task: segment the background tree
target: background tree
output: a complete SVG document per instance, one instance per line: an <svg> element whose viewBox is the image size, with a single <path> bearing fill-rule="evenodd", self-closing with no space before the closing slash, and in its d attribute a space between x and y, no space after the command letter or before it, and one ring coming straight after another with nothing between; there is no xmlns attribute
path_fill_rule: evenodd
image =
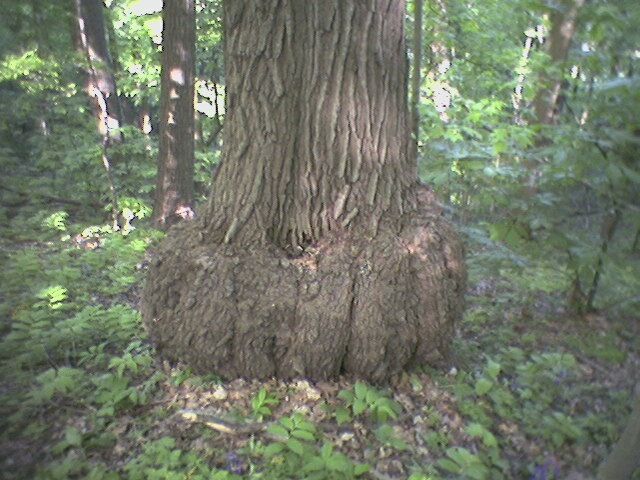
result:
<svg viewBox="0 0 640 480"><path fill-rule="evenodd" d="M181 218L193 218L194 170L194 98L196 31L195 4L194 0L173 1L167 0L163 4L163 20L160 125L160 144L153 218L156 224L164 227L169 226Z"/></svg>
<svg viewBox="0 0 640 480"><path fill-rule="evenodd" d="M534 101L534 108L538 122L544 124L550 124L554 123L556 109L565 74L565 64L577 26L579 12L586 0L562 0L552 8L549 18L550 27L545 39L546 51L550 57L551 63L546 74L541 77L541 86Z"/></svg>
<svg viewBox="0 0 640 480"><path fill-rule="evenodd" d="M412 54L413 56L411 86L411 119L412 139L410 155L418 161L418 149L420 122L420 115L419 110L422 78L421 74L422 56L423 32L422 20L423 18L423 0L414 0L414 14Z"/></svg>
<svg viewBox="0 0 640 480"><path fill-rule="evenodd" d="M113 170L113 162L114 156L110 154L109 149L113 142L120 143L123 138L121 130L123 116L122 109L115 82L113 63L109 49L107 33L104 17L104 5L102 0L74 0L76 17L76 28L74 39L77 48L85 57L85 90L89 97L94 114L97 119L98 129L103 138L102 160L105 170L110 193L110 199L113 227L117 231L121 226L118 218L119 212L119 197Z"/></svg>
<svg viewBox="0 0 640 480"><path fill-rule="evenodd" d="M76 47L84 54L86 61L86 90L90 98L94 112L97 118L98 128L102 135L110 141L120 141L122 137L118 129L122 126L122 109L118 95L114 74L113 63L107 39L107 33L104 16L104 5L102 0L74 0L77 30L75 36Z"/></svg>
<svg viewBox="0 0 640 480"><path fill-rule="evenodd" d="M401 1L333 2L270 2L229 1L224 3L227 100L224 134L224 158L214 180L212 197L201 220L170 232L150 270L143 298L143 317L160 352L171 358L181 358L199 371L213 371L224 376L328 378L346 372L381 382L407 366L424 364L448 353L454 324L461 314L465 275L459 238L441 216L431 193L417 183L415 159L408 155L410 136L406 81L407 65L404 38L405 3Z"/></svg>

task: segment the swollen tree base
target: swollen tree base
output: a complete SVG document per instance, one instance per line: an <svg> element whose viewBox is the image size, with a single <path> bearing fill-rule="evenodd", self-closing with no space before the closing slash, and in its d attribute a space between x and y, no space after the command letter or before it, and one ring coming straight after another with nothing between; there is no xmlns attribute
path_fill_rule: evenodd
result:
<svg viewBox="0 0 640 480"><path fill-rule="evenodd" d="M385 382L391 376L411 366L432 363L447 356L456 321L462 313L465 277L462 248L457 235L432 205L422 203L418 211L404 216L400 231L381 228L373 239L346 230L330 234L295 258L278 248L265 245L251 249L225 244L206 243L203 226L196 221L175 226L160 246L151 265L143 298L143 319L160 354L169 359L183 361L199 373L215 373L225 378L307 377L318 380L345 374L376 382Z"/></svg>

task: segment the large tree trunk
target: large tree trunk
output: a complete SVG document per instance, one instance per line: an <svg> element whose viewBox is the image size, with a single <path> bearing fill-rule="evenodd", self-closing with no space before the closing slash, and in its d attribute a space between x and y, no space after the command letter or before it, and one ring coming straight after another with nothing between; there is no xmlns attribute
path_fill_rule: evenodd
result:
<svg viewBox="0 0 640 480"><path fill-rule="evenodd" d="M461 246L456 234L442 217L431 192L417 183L415 160L407 155L410 141L404 34L405 1L391 0L302 2L297 0L234 0L225 2L227 93L223 161L215 176L209 205L198 221L179 224L166 236L150 269L142 303L143 318L159 351L170 358L184 360L199 372L213 371L224 377L306 376L318 379L346 373L381 382L406 367L433 361L447 354L455 322L461 314L465 277Z"/></svg>
<svg viewBox="0 0 640 480"><path fill-rule="evenodd" d="M99 130L108 143L114 141L120 141L122 137L118 130L122 123L122 110L117 93L115 78L113 72L113 64L107 41L103 10L104 6L102 0L74 0L76 19L76 30L74 34L74 40L78 49L85 55L87 63L86 80L85 88L91 100L92 107L96 116Z"/></svg>
<svg viewBox="0 0 640 480"><path fill-rule="evenodd" d="M553 71L541 78L542 86L535 98L533 104L537 119L540 123L549 125L554 123L557 104L562 87L563 79L563 67L568 55L572 40L576 30L578 13L580 9L584 4L586 0L560 0L557 10L553 11L550 17L551 29L546 39L547 45L546 50L551 59Z"/></svg>
<svg viewBox="0 0 640 480"><path fill-rule="evenodd" d="M195 0L165 0L163 4L163 25L162 52L160 134L158 169L153 217L156 224L160 226L169 226L181 219L193 217L194 164L194 101L195 69Z"/></svg>

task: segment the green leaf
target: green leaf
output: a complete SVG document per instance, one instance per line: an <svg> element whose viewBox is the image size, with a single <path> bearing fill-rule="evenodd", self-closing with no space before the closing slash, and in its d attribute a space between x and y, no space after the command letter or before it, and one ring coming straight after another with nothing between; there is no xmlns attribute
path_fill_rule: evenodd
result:
<svg viewBox="0 0 640 480"><path fill-rule="evenodd" d="M303 430L297 429L293 431L292 430L291 436L302 440L311 441L311 442L315 441L315 437L313 433Z"/></svg>
<svg viewBox="0 0 640 480"><path fill-rule="evenodd" d="M326 459L330 457L333 451L333 447L330 443L326 442L322 446L321 450L321 454L322 458Z"/></svg>
<svg viewBox="0 0 640 480"><path fill-rule="evenodd" d="M267 429L268 432L272 435L285 439L289 437L289 430L288 430L282 426L277 424L271 424Z"/></svg>
<svg viewBox="0 0 640 480"><path fill-rule="evenodd" d="M472 423L467 427L466 431L470 436L475 437L481 438L486 447L492 448L497 446L497 441L494 435L482 425L478 423Z"/></svg>
<svg viewBox="0 0 640 480"><path fill-rule="evenodd" d="M487 448L492 448L499 446L497 440L491 431L487 431L483 437L483 442Z"/></svg>
<svg viewBox="0 0 640 480"><path fill-rule="evenodd" d="M358 399L365 399L368 391L369 391L369 389L366 384L365 384L361 382L357 382L355 385L354 389L355 393L355 397Z"/></svg>
<svg viewBox="0 0 640 480"><path fill-rule="evenodd" d="M280 422L283 426L289 430L293 430L295 427L294 423L292 419L288 417L285 417L281 419Z"/></svg>
<svg viewBox="0 0 640 480"><path fill-rule="evenodd" d="M326 467L324 459L316 456L306 461L304 466L302 470L306 473L320 471L325 470Z"/></svg>
<svg viewBox="0 0 640 480"><path fill-rule="evenodd" d="M281 443L275 442L277 443L272 443L267 446L264 450L264 455L268 457L271 457L276 455L282 452L285 448L283 444Z"/></svg>
<svg viewBox="0 0 640 480"><path fill-rule="evenodd" d="M371 467L367 464L356 464L354 467L354 476L360 476L370 471Z"/></svg>
<svg viewBox="0 0 640 480"><path fill-rule="evenodd" d="M352 466L351 462L344 454L336 453L326 460L327 469L334 471L345 473L350 473Z"/></svg>
<svg viewBox="0 0 640 480"><path fill-rule="evenodd" d="M484 480L488 478L489 474L489 469L484 465L479 463L475 463L465 467L463 470L465 475L470 477L475 480Z"/></svg>
<svg viewBox="0 0 640 480"><path fill-rule="evenodd" d="M302 456L304 452L304 447L300 441L294 438L289 438L286 443L286 445L292 452Z"/></svg>
<svg viewBox="0 0 640 480"><path fill-rule="evenodd" d="M490 358L487 362L487 365L485 369L485 372L491 379L496 380L501 371L501 365Z"/></svg>
<svg viewBox="0 0 640 480"><path fill-rule="evenodd" d="M348 390L341 390L338 394L337 396L348 404L351 404L355 398L355 396L353 392Z"/></svg>
<svg viewBox="0 0 640 480"><path fill-rule="evenodd" d="M339 425L350 422L353 419L349 410L343 407L338 407L340 408L337 408L334 415L335 415L336 421Z"/></svg>
<svg viewBox="0 0 640 480"><path fill-rule="evenodd" d="M303 418L299 418L299 420L296 426L297 430L304 430L311 433L315 434L316 430L315 426L312 422L308 421Z"/></svg>
<svg viewBox="0 0 640 480"><path fill-rule="evenodd" d="M373 389L368 389L365 395L365 399L366 403L370 405L373 404L381 398L380 394Z"/></svg>
<svg viewBox="0 0 640 480"><path fill-rule="evenodd" d="M484 395L489 392L492 388L493 387L493 383L489 380L483 377L480 377L476 382L475 386L475 390L476 394L480 396Z"/></svg>
<svg viewBox="0 0 640 480"><path fill-rule="evenodd" d="M467 433L471 436L476 437L482 437L485 431L485 429L481 424L475 423L471 423L466 429Z"/></svg>
<svg viewBox="0 0 640 480"><path fill-rule="evenodd" d="M359 398L357 397L354 402L353 405L353 412L355 416L361 415L361 414L365 412L367 408L367 404L363 398Z"/></svg>
<svg viewBox="0 0 640 480"><path fill-rule="evenodd" d="M438 460L437 465L441 468L449 472L457 474L461 473L462 470L460 466L456 463L449 459L445 458L443 459Z"/></svg>
<svg viewBox="0 0 640 480"><path fill-rule="evenodd" d="M400 406L395 402L388 398L382 397L376 402L375 406L379 421L386 421L388 418L397 419L398 414L401 410Z"/></svg>

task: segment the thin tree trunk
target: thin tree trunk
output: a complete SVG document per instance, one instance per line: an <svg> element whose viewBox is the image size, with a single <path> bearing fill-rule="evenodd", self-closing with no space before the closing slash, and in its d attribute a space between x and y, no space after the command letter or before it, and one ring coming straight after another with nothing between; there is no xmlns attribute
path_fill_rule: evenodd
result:
<svg viewBox="0 0 640 480"><path fill-rule="evenodd" d="M604 266L605 257L608 251L611 242L622 217L622 211L614 205L613 211L605 216L601 228L601 246L599 255L596 264L594 274L590 288L587 294L586 303L586 311L593 311L595 298Z"/></svg>
<svg viewBox="0 0 640 480"><path fill-rule="evenodd" d="M412 158L418 159L418 151L420 128L420 118L419 111L421 83L422 46L423 36L423 0L414 0L414 19L413 52L413 60L411 84L411 119L412 137L410 156Z"/></svg>
<svg viewBox="0 0 640 480"><path fill-rule="evenodd" d="M446 74L452 66L453 56L451 51L442 38L447 34L438 27L436 22L432 31L432 40L430 43L430 64L427 76L431 84L432 92L431 98L435 108L441 119L445 123L449 121L448 111L451 105L452 98L450 85L446 82L445 77ZM446 0L435 0L429 4L434 16L447 19L448 11Z"/></svg>
<svg viewBox="0 0 640 480"><path fill-rule="evenodd" d="M73 31L73 38L76 49L84 55L86 61L85 80L85 87L91 103L97 122L98 130L102 136L102 160L105 170L110 194L113 229L118 231L118 195L113 172L113 159L109 150L113 142L120 142L123 138L119 130L121 125L122 111L117 92L112 62L107 40L104 19L103 4L101 0L74 0L75 12L75 27Z"/></svg>
<svg viewBox="0 0 640 480"><path fill-rule="evenodd" d="M193 219L194 163L194 132L195 36L195 0L165 0L163 4L163 23L160 122L160 140L157 178L153 219L158 226L167 227L182 219Z"/></svg>
<svg viewBox="0 0 640 480"><path fill-rule="evenodd" d="M220 95L218 91L218 84L214 81L212 84L212 89L214 93L213 98L209 98L214 108L214 113L213 117L214 123L212 131L210 132L205 144L208 147L212 147L217 148L219 141L219 134L221 133L223 126L222 118L220 110L221 102Z"/></svg>
<svg viewBox="0 0 640 480"><path fill-rule="evenodd" d="M518 75L517 80L512 99L512 103L514 108L514 123L519 124L523 124L523 121L521 113L521 108L526 78L528 71L528 66L535 39L537 38L541 40L541 34L542 26L538 25L535 29L530 29L525 32L525 41L521 58L516 72Z"/></svg>
<svg viewBox="0 0 640 480"><path fill-rule="evenodd" d="M122 135L118 130L122 123L122 109L117 93L115 78L113 72L113 64L109 50L106 34L104 16L104 6L101 0L74 0L76 11L76 23L77 29L73 39L77 42L76 46L84 53L87 63L86 82L86 89L91 101L93 109L97 118L98 129L108 143L122 141Z"/></svg>
<svg viewBox="0 0 640 480"><path fill-rule="evenodd" d="M113 173L113 166L110 154L109 155L110 139L110 135L108 134L103 135L102 150L102 160L105 170L111 198L111 204L112 226L114 231L120 230L120 226L118 221L119 211L119 197ZM105 99L102 95L96 94L96 99L101 111L106 112L108 108Z"/></svg>
<svg viewBox="0 0 640 480"><path fill-rule="evenodd" d="M539 123L549 125L555 122L556 109L562 86L563 80L562 74L564 63L567 59L572 40L576 30L579 10L584 4L586 0L560 0L558 9L553 11L550 17L551 28L546 40L547 45L546 49L551 59L553 71L551 74L542 76L541 80L542 86L535 98L533 106Z"/></svg>
<svg viewBox="0 0 640 480"><path fill-rule="evenodd" d="M44 59L50 54L50 48L51 42L49 41L48 30L43 28L46 24L46 19L41 7L36 0L31 0L31 9L34 19L35 31L35 35L37 46L39 56ZM49 104L45 97L39 105L39 110L35 115L35 123L37 128L43 137L48 137L51 132L47 117L47 112L49 112Z"/></svg>

